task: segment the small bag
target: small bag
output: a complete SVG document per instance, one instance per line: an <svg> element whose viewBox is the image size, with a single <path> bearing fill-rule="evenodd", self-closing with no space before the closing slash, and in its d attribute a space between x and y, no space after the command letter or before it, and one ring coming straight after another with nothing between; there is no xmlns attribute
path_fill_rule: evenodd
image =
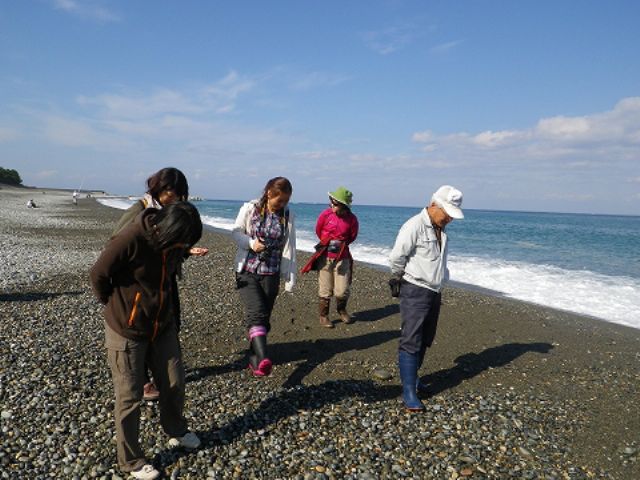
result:
<svg viewBox="0 0 640 480"><path fill-rule="evenodd" d="M391 296L395 298L399 297L401 284L402 282L402 278L398 276L393 276L388 282L391 292Z"/></svg>
<svg viewBox="0 0 640 480"><path fill-rule="evenodd" d="M328 253L335 254L339 254L341 250L343 241L338 240L331 240L328 245L327 250Z"/></svg>

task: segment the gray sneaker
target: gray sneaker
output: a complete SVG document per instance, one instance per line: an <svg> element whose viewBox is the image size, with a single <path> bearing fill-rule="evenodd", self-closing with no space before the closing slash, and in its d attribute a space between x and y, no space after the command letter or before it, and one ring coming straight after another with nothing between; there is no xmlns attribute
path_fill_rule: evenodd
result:
<svg viewBox="0 0 640 480"><path fill-rule="evenodd" d="M192 432L187 432L184 436L180 437L173 437L169 439L168 445L173 448L178 447L189 449L194 449L198 448L201 444L200 439Z"/></svg>

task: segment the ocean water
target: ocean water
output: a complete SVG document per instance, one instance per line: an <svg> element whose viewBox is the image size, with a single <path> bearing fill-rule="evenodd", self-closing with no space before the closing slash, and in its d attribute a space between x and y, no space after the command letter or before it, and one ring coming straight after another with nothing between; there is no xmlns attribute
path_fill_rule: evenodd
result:
<svg viewBox="0 0 640 480"><path fill-rule="evenodd" d="M449 238L449 267L452 281L490 290L508 297L594 317L640 329L640 216L619 216L471 210L465 209L465 220L455 221L447 227ZM356 206L352 207L360 222L360 235L351 248L354 259L385 267L398 230L405 221L420 211L418 207ZM291 203L296 216L297 240L298 249L310 252L317 241L314 221L327 204ZM196 202L204 223L219 229L230 231L242 201L205 200ZM127 209L133 200L121 199L100 199L106 206Z"/></svg>

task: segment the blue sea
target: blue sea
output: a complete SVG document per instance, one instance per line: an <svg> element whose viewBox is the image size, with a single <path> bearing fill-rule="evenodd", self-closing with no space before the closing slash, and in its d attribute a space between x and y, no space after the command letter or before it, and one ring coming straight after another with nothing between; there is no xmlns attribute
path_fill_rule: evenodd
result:
<svg viewBox="0 0 640 480"><path fill-rule="evenodd" d="M640 328L640 216L619 216L476 210L465 209L465 219L451 223L447 228L449 236L449 267L452 281L489 290L508 297L594 317L614 323ZM405 221L421 211L419 207L356 206L352 207L360 222L360 235L351 248L354 259L385 267L398 230ZM327 204L291 203L296 216L297 240L298 249L310 252L317 241L314 230L317 216ZM230 231L242 201L205 200L196 202L204 223L219 229ZM117 208L127 208L134 200L102 199L102 203Z"/></svg>

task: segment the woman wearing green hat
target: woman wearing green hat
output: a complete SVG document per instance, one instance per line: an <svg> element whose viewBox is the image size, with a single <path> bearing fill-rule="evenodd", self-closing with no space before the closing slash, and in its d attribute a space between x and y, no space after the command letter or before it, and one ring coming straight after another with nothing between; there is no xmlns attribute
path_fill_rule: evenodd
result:
<svg viewBox="0 0 640 480"><path fill-rule="evenodd" d="M334 325L329 318L330 301L332 296L336 296L337 310L341 320L345 323L352 323L352 319L346 309L352 276L352 257L348 246L357 238L359 226L357 218L351 211L352 197L352 192L341 186L333 192L329 192L330 206L319 215L316 225L316 233L320 241L320 254L316 259L315 267L319 273L319 305L320 325L331 329Z"/></svg>

